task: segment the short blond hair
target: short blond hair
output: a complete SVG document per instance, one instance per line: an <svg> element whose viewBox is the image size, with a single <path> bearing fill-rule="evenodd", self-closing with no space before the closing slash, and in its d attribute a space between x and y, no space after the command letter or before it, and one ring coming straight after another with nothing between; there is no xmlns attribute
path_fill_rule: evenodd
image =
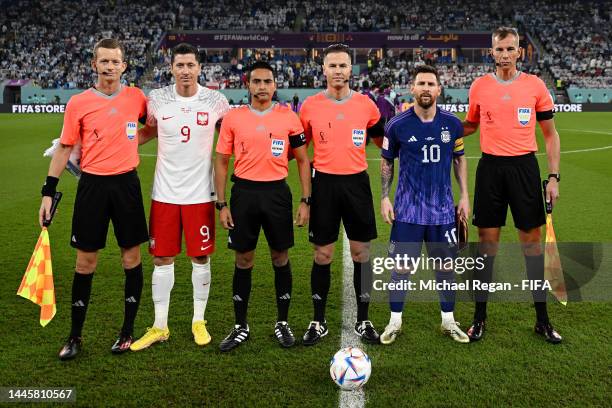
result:
<svg viewBox="0 0 612 408"><path fill-rule="evenodd" d="M493 32L492 37L492 41L493 43L496 39L501 40L502 40L511 35L515 36L517 39L517 41L520 41L520 37L517 29L512 27L508 27L502 26L500 27L499 27Z"/></svg>
<svg viewBox="0 0 612 408"><path fill-rule="evenodd" d="M125 49L123 45L119 40L110 38L102 39L95 44L93 51L93 58L96 59L97 57L97 52L99 48L114 49L118 49L121 51L121 55L122 61L125 61Z"/></svg>

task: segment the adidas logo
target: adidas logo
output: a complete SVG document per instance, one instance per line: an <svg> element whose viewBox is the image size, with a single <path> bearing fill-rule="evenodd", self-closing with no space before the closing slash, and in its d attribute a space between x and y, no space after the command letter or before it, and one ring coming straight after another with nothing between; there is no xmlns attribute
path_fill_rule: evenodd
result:
<svg viewBox="0 0 612 408"><path fill-rule="evenodd" d="M309 237L314 237L314 236L313 232L309 232Z"/></svg>
<svg viewBox="0 0 612 408"><path fill-rule="evenodd" d="M235 301L240 302L242 301L242 298L238 295L235 295L231 298Z"/></svg>
<svg viewBox="0 0 612 408"><path fill-rule="evenodd" d="M318 294L314 294L313 296L312 294L312 299L317 300L322 300L322 299Z"/></svg>
<svg viewBox="0 0 612 408"><path fill-rule="evenodd" d="M369 301L370 297L370 294L366 293L364 294L362 294L359 296L362 301Z"/></svg>
<svg viewBox="0 0 612 408"><path fill-rule="evenodd" d="M290 300L291 296L287 293L279 297L279 299L284 300Z"/></svg>
<svg viewBox="0 0 612 408"><path fill-rule="evenodd" d="M72 304L72 306L79 307L84 307L85 305L83 301L81 300L80 300L76 301L76 302Z"/></svg>
<svg viewBox="0 0 612 408"><path fill-rule="evenodd" d="M132 296L130 297L125 299L126 302L131 303L135 303L138 301Z"/></svg>
<svg viewBox="0 0 612 408"><path fill-rule="evenodd" d="M416 142L418 141L416 137L414 135L412 136L408 139L408 142Z"/></svg>
<svg viewBox="0 0 612 408"><path fill-rule="evenodd" d="M76 243L77 242L76 239L75 235L72 235L71 241Z"/></svg>
<svg viewBox="0 0 612 408"><path fill-rule="evenodd" d="M230 243L231 245L232 241L231 236L228 236L228 243Z"/></svg>

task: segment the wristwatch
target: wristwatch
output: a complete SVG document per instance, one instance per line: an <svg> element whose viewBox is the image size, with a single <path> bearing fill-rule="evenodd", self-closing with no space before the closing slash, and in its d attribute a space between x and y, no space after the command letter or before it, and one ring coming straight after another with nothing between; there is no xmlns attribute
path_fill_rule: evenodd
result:
<svg viewBox="0 0 612 408"><path fill-rule="evenodd" d="M551 173L549 174L548 175L548 179L552 178L553 177L558 181L556 182L560 182L560 173Z"/></svg>
<svg viewBox="0 0 612 408"><path fill-rule="evenodd" d="M301 203L305 203L306 205L310 206L311 202L311 197L302 197L300 201Z"/></svg>
<svg viewBox="0 0 612 408"><path fill-rule="evenodd" d="M220 211L221 210L225 207L227 207L227 202L225 201L217 201L215 204L216 209Z"/></svg>

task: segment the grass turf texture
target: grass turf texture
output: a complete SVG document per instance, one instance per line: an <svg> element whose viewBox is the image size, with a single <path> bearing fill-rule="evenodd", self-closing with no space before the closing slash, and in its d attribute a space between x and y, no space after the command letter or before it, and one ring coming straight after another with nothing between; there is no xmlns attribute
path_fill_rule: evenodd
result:
<svg viewBox="0 0 612 408"><path fill-rule="evenodd" d="M217 227L217 250L212 260L213 281L206 316L213 343L203 349L194 345L190 331L192 311L191 265L184 255L176 260L176 278L169 315L170 341L141 352L114 356L109 351L123 320L123 274L114 237L110 231L107 248L100 253L84 334L84 351L74 362L60 362L56 355L70 328L70 295L75 253L68 245L76 179L64 172L58 188L65 196L50 231L58 312L54 320L44 329L38 325L38 308L15 294L39 233L37 214L40 201L39 191L50 162L41 153L60 132L62 115L0 115L1 174L0 213L3 224L0 234L2 282L0 296L4 349L0 360L1 386L44 387L76 387L78 405L186 406L191 405L251 406L256 405L281 406L337 406L338 390L329 378L328 361L339 347L342 306L341 299L342 253L341 240L337 246L327 316L331 334L319 345L310 349L300 345L281 351L272 335L276 314L271 263L263 234L257 251L249 313L252 339L233 353L221 354L217 345L234 324L231 297L233 253L226 248L227 232ZM365 389L368 406L417 406L468 405L472 406L607 405L611 381L610 343L606 333L611 321L610 303L551 304L551 319L565 339L563 345L551 346L533 334L534 312L531 304L490 304L487 338L477 344L459 345L439 334L439 309L436 303L406 303L403 333L392 347L366 347L373 362L373 375ZM555 228L559 241L612 242L612 222L609 215L612 149L561 155L561 200L555 211ZM556 115L563 151L612 146L612 113L568 114ZM290 252L294 283L290 322L297 337L301 337L312 316L309 284L312 253L305 229L296 229L296 246ZM154 319L150 290L152 262L143 248L145 283L135 336L141 336ZM378 214L380 192L378 151L369 145L370 175L379 226L379 242L387 242L390 230ZM147 211L155 158L143 155L139 169ZM378 303L371 306L371 318L381 333L388 320L388 305ZM464 327L469 326L473 309L471 303L459 303L455 315ZM296 206L300 197L295 164L291 164L290 181ZM479 156L477 135L466 138L466 156ZM517 242L516 231L511 226L503 230L502 241ZM477 159L468 160L471 197ZM141 148L141 153L154 155L155 142ZM539 156L542 174L547 174L545 156ZM471 227L471 240L476 239L476 231Z"/></svg>

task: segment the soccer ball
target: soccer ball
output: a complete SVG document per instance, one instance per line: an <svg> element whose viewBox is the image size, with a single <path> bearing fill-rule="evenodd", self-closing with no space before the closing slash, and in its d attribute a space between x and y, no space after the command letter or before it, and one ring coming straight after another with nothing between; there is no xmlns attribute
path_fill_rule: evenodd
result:
<svg viewBox="0 0 612 408"><path fill-rule="evenodd" d="M354 390L363 386L368 380L371 374L371 361L367 354L357 347L347 347L338 351L331 360L330 365L330 374L332 379L341 389L348 390Z"/></svg>

